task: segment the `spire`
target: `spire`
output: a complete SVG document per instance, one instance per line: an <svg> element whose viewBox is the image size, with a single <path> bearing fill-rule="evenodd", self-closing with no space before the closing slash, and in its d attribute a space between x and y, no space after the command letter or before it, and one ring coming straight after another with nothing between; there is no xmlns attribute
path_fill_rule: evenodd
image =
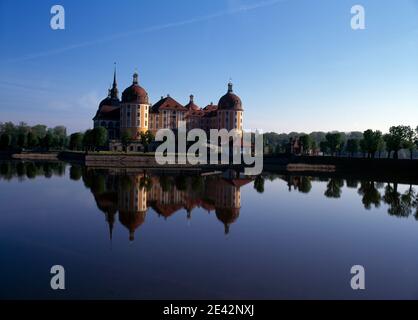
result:
<svg viewBox="0 0 418 320"><path fill-rule="evenodd" d="M133 75L133 84L138 85L139 81L139 76L137 71L136 69Z"/></svg>
<svg viewBox="0 0 418 320"><path fill-rule="evenodd" d="M110 97L114 99L118 99L119 98L118 95L119 94L117 86L116 73L116 63L114 63L114 75L112 87L110 91Z"/></svg>
<svg viewBox="0 0 418 320"><path fill-rule="evenodd" d="M190 103L193 103L194 101L194 96L192 93L190 96Z"/></svg>
<svg viewBox="0 0 418 320"><path fill-rule="evenodd" d="M230 80L228 84L228 93L232 93L233 91L233 84L231 80Z"/></svg>
<svg viewBox="0 0 418 320"><path fill-rule="evenodd" d="M114 65L114 76L113 83L113 87L117 87L116 72L116 62Z"/></svg>

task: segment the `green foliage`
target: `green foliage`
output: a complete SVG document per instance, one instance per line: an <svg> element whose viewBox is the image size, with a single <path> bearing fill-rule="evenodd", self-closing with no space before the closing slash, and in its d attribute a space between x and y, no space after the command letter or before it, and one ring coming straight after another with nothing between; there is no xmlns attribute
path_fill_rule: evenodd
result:
<svg viewBox="0 0 418 320"><path fill-rule="evenodd" d="M382 140L382 133L379 131L374 131L369 129L364 132L363 137L361 144L362 150L363 152L367 152L369 158L374 158L376 153L378 150Z"/></svg>
<svg viewBox="0 0 418 320"><path fill-rule="evenodd" d="M151 131L148 130L148 131L140 133L140 139L141 143L144 147L144 153L147 152L148 152L148 146L153 142L155 138Z"/></svg>
<svg viewBox="0 0 418 320"><path fill-rule="evenodd" d="M401 149L405 147L410 147L409 143L410 143L411 139L413 140L414 133L410 126L399 126L393 126L389 129L389 133L384 136L384 139L386 143L386 147L388 152L388 158L393 151L393 158L398 160L398 154Z"/></svg>
<svg viewBox="0 0 418 320"><path fill-rule="evenodd" d="M69 146L70 150L73 150L78 151L83 149L83 144L84 134L79 132L77 133L73 133L70 137Z"/></svg>
<svg viewBox="0 0 418 320"><path fill-rule="evenodd" d="M97 127L93 129L91 133L92 137L92 142L95 148L97 148L104 147L106 144L108 140L108 134L107 130L103 127Z"/></svg>
<svg viewBox="0 0 418 320"><path fill-rule="evenodd" d="M343 147L343 141L341 133L337 132L333 133L327 133L326 136L326 141L331 154L335 155L336 153L341 151Z"/></svg>
<svg viewBox="0 0 418 320"><path fill-rule="evenodd" d="M2 133L0 137L0 150L6 150L10 147L11 143L11 136L7 133Z"/></svg>
<svg viewBox="0 0 418 320"><path fill-rule="evenodd" d="M346 147L346 151L352 156L358 152L359 150L359 140L357 139L349 139L347 142Z"/></svg>
<svg viewBox="0 0 418 320"><path fill-rule="evenodd" d="M21 121L18 125L8 122L6 123L0 123L0 135L4 134L9 135L10 139L9 148L30 148L28 149L42 148L51 149L49 148L60 149L66 149L68 140L65 127L59 126L49 129L43 125L36 125L32 127Z"/></svg>
<svg viewBox="0 0 418 320"><path fill-rule="evenodd" d="M17 146L20 148L25 148L26 146L26 137L25 133L22 132L21 134L20 132L17 138Z"/></svg>
<svg viewBox="0 0 418 320"><path fill-rule="evenodd" d="M308 135L305 134L300 137L300 142L303 147L303 150L305 154L309 154L310 150L311 152L313 142L312 138Z"/></svg>
<svg viewBox="0 0 418 320"><path fill-rule="evenodd" d="M37 135L31 130L27 135L27 139L26 137L27 143L27 147L30 149L37 147L39 144L39 139Z"/></svg>
<svg viewBox="0 0 418 320"><path fill-rule="evenodd" d="M47 150L48 150L53 146L54 138L52 132L47 132L47 133L43 139L42 140L42 146Z"/></svg>
<svg viewBox="0 0 418 320"><path fill-rule="evenodd" d="M122 134L121 138L121 142L124 150L127 151L127 147L131 139L131 138L128 132L126 131L125 130Z"/></svg>
<svg viewBox="0 0 418 320"><path fill-rule="evenodd" d="M325 156L329 151L328 142L326 141L321 141L320 144L320 150Z"/></svg>
<svg viewBox="0 0 418 320"><path fill-rule="evenodd" d="M93 131L90 129L89 129L84 133L83 138L83 146L85 149L86 150L90 150L92 149L94 145L93 141L94 141L93 135Z"/></svg>

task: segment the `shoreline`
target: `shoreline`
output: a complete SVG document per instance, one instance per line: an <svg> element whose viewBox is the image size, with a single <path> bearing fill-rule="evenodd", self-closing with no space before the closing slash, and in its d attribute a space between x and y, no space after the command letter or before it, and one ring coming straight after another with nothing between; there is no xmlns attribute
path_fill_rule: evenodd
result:
<svg viewBox="0 0 418 320"><path fill-rule="evenodd" d="M305 173L309 172L322 173L335 173L342 172L347 174L370 173L406 175L410 177L418 178L418 160L398 159L386 159L378 158L374 159L322 156L296 156L280 155L274 156L268 155L263 158L264 171L284 171L292 173ZM90 167L131 168L158 168L201 169L243 169L244 165L224 165L220 164L192 165L187 164L161 165L158 164L152 154L129 153L125 154L93 153L64 151L60 152L44 152L0 153L0 160L43 161L63 161L71 163L76 163Z"/></svg>

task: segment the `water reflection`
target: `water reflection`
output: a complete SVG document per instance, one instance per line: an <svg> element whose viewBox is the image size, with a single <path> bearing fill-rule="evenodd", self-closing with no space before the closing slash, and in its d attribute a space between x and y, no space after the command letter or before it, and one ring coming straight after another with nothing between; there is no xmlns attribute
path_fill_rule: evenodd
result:
<svg viewBox="0 0 418 320"><path fill-rule="evenodd" d="M389 215L403 218L414 216L418 221L418 194L412 184L400 191L398 182L385 182L362 179L318 176L320 177L265 173L254 178L245 176L233 171L228 171L218 175L184 174L171 174L139 172L121 173L116 170L103 170L91 169L78 165L70 165L69 172L70 179L76 181L82 180L85 186L91 190L98 208L105 214L105 219L109 226L109 235L111 239L116 218L128 231L130 241L134 240L136 231L145 221L150 208L162 218L167 219L183 209L187 212L187 219L191 219L194 208L201 208L209 213L214 212L218 220L224 224L224 230L227 235L230 231L230 227L239 217L241 206L241 187L250 183L259 194L264 194L266 181L273 181L279 179L286 182L289 192L295 191L305 194L309 194L313 187L313 183L324 183L324 197L331 199L340 199L343 195L343 188L356 189L365 209L380 208L382 204L387 205L387 211ZM17 179L21 182L39 177L65 176L67 164L56 162L0 162L0 179L7 181Z"/></svg>
<svg viewBox="0 0 418 320"><path fill-rule="evenodd" d="M389 182L385 183L367 180L360 181L352 179L332 178L301 176L267 174L263 179L267 178L271 181L281 179L286 181L289 189L289 191L296 190L302 193L309 193L312 187L312 181L326 182L326 189L324 193L325 197L337 199L341 198L344 185L348 188L357 189L365 209L369 210L374 207L379 208L383 201L388 207L388 214L399 217L409 217L413 214L418 221L418 192L415 191L412 184L402 193L398 191L398 183ZM260 190L259 186L254 185L255 189Z"/></svg>
<svg viewBox="0 0 418 320"><path fill-rule="evenodd" d="M121 174L116 172L87 169L81 169L83 182L92 192L98 208L105 214L106 220L109 225L109 232L111 237L116 214L118 213L119 221L129 231L129 238L132 242L135 237L135 231L144 223L150 208L161 217L167 219L183 209L187 212L187 219L191 219L193 210L197 208L203 208L207 213L215 212L217 219L223 223L226 235L230 230L230 226L238 219L241 206L241 193L240 188L253 180L232 171L215 176L189 175L175 174L171 175L142 173ZM70 175L73 170L78 173L78 169L71 168ZM72 177L80 179L79 173Z"/></svg>

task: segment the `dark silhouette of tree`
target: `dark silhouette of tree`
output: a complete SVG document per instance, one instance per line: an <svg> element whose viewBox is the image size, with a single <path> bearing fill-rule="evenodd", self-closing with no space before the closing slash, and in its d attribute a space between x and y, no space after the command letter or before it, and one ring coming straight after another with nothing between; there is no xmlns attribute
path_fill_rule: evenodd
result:
<svg viewBox="0 0 418 320"><path fill-rule="evenodd" d="M359 181L354 179L346 179L346 184L348 188L352 188L357 189L358 187Z"/></svg>
<svg viewBox="0 0 418 320"><path fill-rule="evenodd" d="M382 139L382 133L379 131L374 131L369 129L364 132L363 135L362 145L368 155L368 158L374 158L376 153L378 150L380 142Z"/></svg>
<svg viewBox="0 0 418 320"><path fill-rule="evenodd" d="M263 176L260 175L256 177L254 181L254 188L257 192L261 194L264 193L264 188L265 180Z"/></svg>
<svg viewBox="0 0 418 320"><path fill-rule="evenodd" d="M83 138L83 145L86 151L92 150L93 146L94 146L94 142L93 131L90 129L89 129L84 133Z"/></svg>
<svg viewBox="0 0 418 320"><path fill-rule="evenodd" d="M342 179L332 178L328 181L327 188L324 195L329 198L340 198L341 196L341 189L344 185L344 181Z"/></svg>
<svg viewBox="0 0 418 320"><path fill-rule="evenodd" d="M79 181L81 179L83 171L81 166L76 165L72 165L70 169L70 179L75 181Z"/></svg>
<svg viewBox="0 0 418 320"><path fill-rule="evenodd" d="M407 139L408 134L410 127L406 126L392 126L389 130L388 134L384 135L384 139L386 143L386 147L388 152L388 159L390 156L391 152L393 152L393 157L394 159L398 159L399 155L398 156L399 150L400 150L405 146Z"/></svg>
<svg viewBox="0 0 418 320"><path fill-rule="evenodd" d="M325 155L328 154L329 150L329 147L327 141L321 141L320 144L320 150L324 156Z"/></svg>
<svg viewBox="0 0 418 320"><path fill-rule="evenodd" d="M302 176L300 180L300 183L298 188L299 192L307 194L311 191L312 187L311 178L306 176Z"/></svg>
<svg viewBox="0 0 418 320"><path fill-rule="evenodd" d="M403 144L403 148L408 149L410 153L410 158L412 161L413 157L413 153L416 147L417 135L416 131L409 126L405 126L404 128L405 134L405 140Z"/></svg>
<svg viewBox="0 0 418 320"><path fill-rule="evenodd" d="M84 134L79 132L78 132L70 135L69 147L71 150L78 151L83 149L83 144Z"/></svg>
<svg viewBox="0 0 418 320"><path fill-rule="evenodd" d="M326 136L326 141L329 149L332 155L335 155L341 151L343 147L343 143L342 134L337 132L335 133L327 133Z"/></svg>
<svg viewBox="0 0 418 320"><path fill-rule="evenodd" d="M300 139L300 142L303 148L303 153L305 154L309 154L312 148L312 144L313 142L310 136L305 134L306 135L302 135L299 139Z"/></svg>
<svg viewBox="0 0 418 320"><path fill-rule="evenodd" d="M39 146L39 140L37 136L31 130L27 135L27 147L31 149L36 147Z"/></svg>
<svg viewBox="0 0 418 320"><path fill-rule="evenodd" d="M349 139L347 142L346 146L346 150L350 155L352 158L359 150L359 140L357 139Z"/></svg>
<svg viewBox="0 0 418 320"><path fill-rule="evenodd" d="M401 195L398 191L398 184L394 183L392 187L391 184L387 184L385 189L385 193L383 198L385 203L389 205L388 212L390 215L400 217L408 217L412 212L412 207L409 201L409 196L405 197Z"/></svg>
<svg viewBox="0 0 418 320"><path fill-rule="evenodd" d="M51 132L48 132L43 139L42 144L42 145L45 149L49 151L50 149L53 145L53 136Z"/></svg>
<svg viewBox="0 0 418 320"><path fill-rule="evenodd" d="M362 202L367 210L370 210L373 204L376 208L380 208L381 198L382 198L380 193L377 189L374 182L372 181L362 181L359 189L358 192L359 195L363 196L362 201Z"/></svg>
<svg viewBox="0 0 418 320"><path fill-rule="evenodd" d="M20 133L17 138L17 146L22 149L26 147L26 135L24 133Z"/></svg>
<svg viewBox="0 0 418 320"><path fill-rule="evenodd" d="M9 134L5 133L2 133L0 137L0 149L2 150L6 150L10 148L11 144L11 136Z"/></svg>
<svg viewBox="0 0 418 320"><path fill-rule="evenodd" d="M37 169L35 165L31 162L30 162L26 164L26 175L28 179L35 179L38 173L37 174Z"/></svg>

